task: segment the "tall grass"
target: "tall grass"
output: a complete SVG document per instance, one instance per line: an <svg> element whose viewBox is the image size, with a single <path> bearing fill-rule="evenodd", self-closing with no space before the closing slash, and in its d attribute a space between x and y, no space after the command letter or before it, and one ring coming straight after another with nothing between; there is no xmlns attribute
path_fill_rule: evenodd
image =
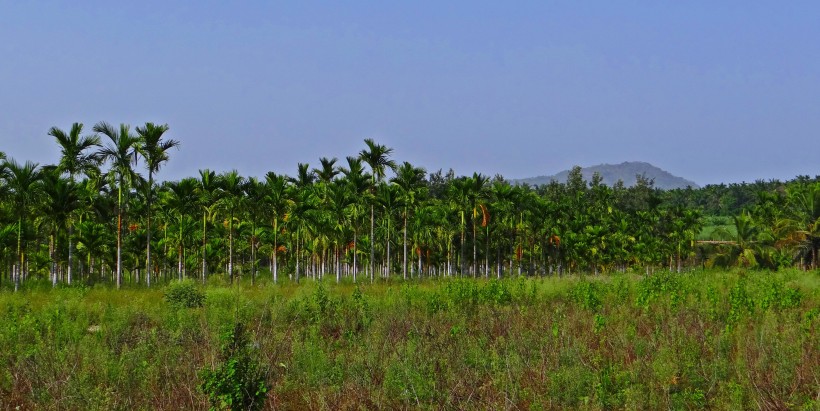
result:
<svg viewBox="0 0 820 411"><path fill-rule="evenodd" d="M392 282L367 285L316 283L203 288L204 305L191 308L166 299L166 290L88 288L34 289L0 295L0 409L204 409L210 405L202 386L202 370L217 369L221 363L220 336L240 322L248 330L249 355L261 363L269 388L265 409L421 408L426 409L601 409L790 408L815 409L820 407L820 279L816 272L705 271L684 274L662 273L647 277L625 274L603 277L409 282Z"/></svg>

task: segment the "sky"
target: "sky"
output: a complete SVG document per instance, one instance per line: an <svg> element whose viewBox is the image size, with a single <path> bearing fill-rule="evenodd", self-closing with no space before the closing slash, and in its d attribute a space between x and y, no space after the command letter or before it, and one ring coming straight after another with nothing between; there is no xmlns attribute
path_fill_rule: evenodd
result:
<svg viewBox="0 0 820 411"><path fill-rule="evenodd" d="M158 175L161 180L197 176L200 169L237 170L245 176L262 176L268 171L295 175L298 162L318 165L318 158L357 155L367 137L394 149L393 158L433 170L453 168L458 175L478 173L516 178L553 174L576 165L645 161L700 184L780 179L820 173L820 2L720 1L659 2L655 1L412 1L279 2L275 1L0 1L0 150L17 160L53 164L59 160L59 148L46 131L54 125L67 131L73 122L83 122L88 132L99 121L136 126L148 122L169 124L167 136L182 142Z"/></svg>

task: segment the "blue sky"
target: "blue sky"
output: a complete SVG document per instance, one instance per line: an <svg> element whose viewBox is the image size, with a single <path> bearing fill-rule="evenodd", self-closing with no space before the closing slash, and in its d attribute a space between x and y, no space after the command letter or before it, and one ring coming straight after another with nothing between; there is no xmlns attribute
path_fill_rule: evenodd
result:
<svg viewBox="0 0 820 411"><path fill-rule="evenodd" d="M646 161L701 184L820 174L820 3L814 2L431 2L270 2L266 1L198 2L15 2L0 0L0 150L17 159L56 163L58 148L46 132L52 125L67 129L73 121L85 122L87 129L100 120L138 125L147 121L167 123L182 146L161 172L160 179L194 176L198 169L238 170L245 175L262 175L269 170L294 175L298 161L318 164L318 158L351 156L364 147L363 138L372 138L395 149L395 159L423 166L430 170L453 168L459 174L481 173L515 178L552 174L575 165Z"/></svg>

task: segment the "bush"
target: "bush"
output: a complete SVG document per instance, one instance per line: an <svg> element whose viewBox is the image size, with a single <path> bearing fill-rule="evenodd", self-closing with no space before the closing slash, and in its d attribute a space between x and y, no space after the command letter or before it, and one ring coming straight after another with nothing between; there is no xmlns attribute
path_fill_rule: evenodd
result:
<svg viewBox="0 0 820 411"><path fill-rule="evenodd" d="M172 282L166 289L165 294L165 300L171 305L182 308L193 308L202 307L205 300L205 295L196 285L192 280L185 280L183 281Z"/></svg>
<svg viewBox="0 0 820 411"><path fill-rule="evenodd" d="M222 336L223 344L220 356L222 363L215 369L205 369L200 372L200 377L203 381L199 388L207 395L212 406L219 409L246 410L262 409L268 389L266 374L266 370L253 355L253 347L243 324L237 322L234 327Z"/></svg>

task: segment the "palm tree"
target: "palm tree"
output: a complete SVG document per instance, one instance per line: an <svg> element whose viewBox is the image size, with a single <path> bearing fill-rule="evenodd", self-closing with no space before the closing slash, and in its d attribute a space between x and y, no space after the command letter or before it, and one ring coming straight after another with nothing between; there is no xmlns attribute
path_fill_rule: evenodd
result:
<svg viewBox="0 0 820 411"><path fill-rule="evenodd" d="M110 245L110 231L106 230L105 225L92 221L82 221L77 226L78 230L77 247L80 252L85 252L86 256L86 266L88 279L94 274L95 262L103 260L102 256L108 254Z"/></svg>
<svg viewBox="0 0 820 411"><path fill-rule="evenodd" d="M724 229L716 230L715 234L729 240L721 247L722 249L711 258L710 265L723 266L737 266L749 268L758 266L758 258L763 252L764 245L758 241L759 229L754 223L751 215L747 212L744 212L733 218L735 224L736 232L732 233Z"/></svg>
<svg viewBox="0 0 820 411"><path fill-rule="evenodd" d="M818 253L820 246L820 183L815 183L811 185L795 184L787 189L787 216L777 223L784 235L786 245L796 246L803 260L808 262L804 267L816 269L820 260Z"/></svg>
<svg viewBox="0 0 820 411"><path fill-rule="evenodd" d="M396 165L395 161L388 159L394 150L385 146L377 144L371 139L365 139L364 142L369 147L360 151L359 157L370 166L372 179L370 189L374 196L377 183L382 181L385 176L385 172L387 168L395 171ZM370 256L370 271L371 283L374 279L375 262L374 257L374 227L374 205L371 201L371 221L370 239L371 243Z"/></svg>
<svg viewBox="0 0 820 411"><path fill-rule="evenodd" d="M57 170L53 168L47 170L42 174L44 201L41 203L43 215L51 221L50 238L50 270L52 285L56 287L57 279L57 270L56 251L58 247L57 242L57 238L58 230L64 228L67 224L72 213L80 207L80 199L77 188L69 179L63 178L59 175ZM70 279L68 281L70 285Z"/></svg>
<svg viewBox="0 0 820 411"><path fill-rule="evenodd" d="M309 244L307 236L311 230L315 226L315 222L313 218L319 202L315 186L311 184L298 186L295 195L294 200L289 208L287 218L287 222L291 226L290 231L295 234L295 245L291 247L294 249L295 266L294 279L298 284L300 276L300 269L301 255L304 250Z"/></svg>
<svg viewBox="0 0 820 411"><path fill-rule="evenodd" d="M473 173L473 176L467 179L469 186L468 190L468 195L472 208L473 248L473 276L476 277L478 270L477 247L477 223L479 212L482 216L482 227L486 227L489 219L489 215L484 203L486 195L486 185L489 179L481 174Z"/></svg>
<svg viewBox="0 0 820 411"><path fill-rule="evenodd" d="M500 280L501 276L503 262L502 253L502 247L513 247L514 239L510 238L514 232L515 222L515 207L519 197L520 189L503 182L494 182L490 188L491 208L495 216L495 225L499 239L496 243L496 275Z"/></svg>
<svg viewBox="0 0 820 411"><path fill-rule="evenodd" d="M136 181L137 177L133 169L137 159L139 139L130 133L130 127L124 123L120 125L119 130L105 122L101 122L92 127L94 131L107 136L110 140L99 153L103 160L111 163L108 174L116 181L118 193L117 198L117 247L116 280L117 289L121 287L122 277L122 247L123 197L125 189Z"/></svg>
<svg viewBox="0 0 820 411"><path fill-rule="evenodd" d="M167 207L175 212L178 232L177 244L178 256L178 279L182 280L185 270L183 262L184 242L184 228L193 225L188 223L190 219L190 214L196 209L197 201L197 192L198 181L193 178L185 178L177 182L166 183L170 195L165 197Z"/></svg>
<svg viewBox="0 0 820 411"><path fill-rule="evenodd" d="M202 208L203 215L202 224L202 244L201 255L202 259L201 276L201 280L204 285L206 280L207 264L207 221L214 216L215 208L219 205L218 201L220 197L221 189L221 181L213 171L206 169L204 170L199 170L200 178L198 181L198 187L199 203Z"/></svg>
<svg viewBox="0 0 820 411"><path fill-rule="evenodd" d="M275 284L278 280L278 260L277 256L278 248L279 221L285 216L285 212L293 201L290 196L290 192L287 177L268 172L265 177L266 193L264 198L264 202L267 207L273 231L272 264L272 278Z"/></svg>
<svg viewBox="0 0 820 411"><path fill-rule="evenodd" d="M360 217L362 213L362 200L368 191L370 177L364 170L361 158L348 156L346 159L349 167L340 169L344 176L344 183L354 197L354 201L352 201L348 204L347 211L350 220L352 224L353 234L353 281L356 282L358 270L358 249L359 251L358 234L360 221Z"/></svg>
<svg viewBox="0 0 820 411"><path fill-rule="evenodd" d="M390 225L394 210L398 208L398 187L393 185L379 184L377 188L375 201L381 206L384 211L384 217L385 225L384 229L385 235L385 249L386 253L385 258L385 262L383 276L389 278L391 266L390 237L391 225Z"/></svg>
<svg viewBox="0 0 820 411"><path fill-rule="evenodd" d="M61 148L61 157L57 166L59 170L69 174L70 183L75 184L75 176L81 173L90 174L97 172L100 162L99 152L89 152L89 150L100 146L100 140L98 136L81 136L83 123L73 123L68 133L54 126L49 130L48 135L53 136ZM73 256L73 229L74 225L69 218L68 223L68 256L67 279L68 284L72 284Z"/></svg>
<svg viewBox="0 0 820 411"><path fill-rule="evenodd" d="M459 268L461 276L465 274L465 251L466 239L465 232L466 228L465 209L469 207L470 199L470 193L471 185L468 177L462 177L452 180L448 188L449 206L458 211L459 216L460 240L460 249Z"/></svg>
<svg viewBox="0 0 820 411"><path fill-rule="evenodd" d="M400 196L404 207L403 218L403 263L402 267L403 273L403 278L407 279L407 269L408 265L407 256L407 239L408 213L413 210L417 206L417 202L425 186L425 180L426 170L423 168L415 167L408 162L404 162L396 171L396 176L390 181L400 188Z"/></svg>
<svg viewBox="0 0 820 411"><path fill-rule="evenodd" d="M3 166L6 184L13 204L17 219L17 265L14 269L13 276L15 291L17 291L26 266L25 255L22 239L24 226L28 215L28 208L37 202L41 192L41 181L42 175L38 164L28 161L22 165L12 159L4 161Z"/></svg>
<svg viewBox="0 0 820 411"><path fill-rule="evenodd" d="M340 173L340 170L335 165L337 158L327 159L325 156L320 159L321 168L315 168L313 171L319 180L328 183Z"/></svg>
<svg viewBox="0 0 820 411"><path fill-rule="evenodd" d="M144 126L135 128L140 139L138 150L145 160L145 166L148 173L148 183L146 193L147 207L147 234L146 257L146 284L149 288L151 284L151 244L152 236L151 225L153 192L154 188L153 179L154 174L158 172L162 165L169 160L168 152L172 148L179 147L179 142L172 139L167 139L163 140L163 134L169 130L168 124L158 125L148 122Z"/></svg>
<svg viewBox="0 0 820 411"><path fill-rule="evenodd" d="M246 200L246 205L245 210L247 214L247 218L250 223L249 241L251 254L251 285L255 284L256 273L257 269L257 259L256 252L260 245L260 240L262 231L258 230L257 224L264 221L266 211L265 202L267 193L265 183L261 182L253 177L249 177L244 186L244 193Z"/></svg>
<svg viewBox="0 0 820 411"><path fill-rule="evenodd" d="M235 170L231 171L221 175L223 192L224 196L220 200L220 208L227 213L228 219L229 241L229 249L228 272L231 284L233 284L234 276L233 265L234 243L233 245L234 233L234 220L236 216L242 209L245 200L244 191L245 179Z"/></svg>

